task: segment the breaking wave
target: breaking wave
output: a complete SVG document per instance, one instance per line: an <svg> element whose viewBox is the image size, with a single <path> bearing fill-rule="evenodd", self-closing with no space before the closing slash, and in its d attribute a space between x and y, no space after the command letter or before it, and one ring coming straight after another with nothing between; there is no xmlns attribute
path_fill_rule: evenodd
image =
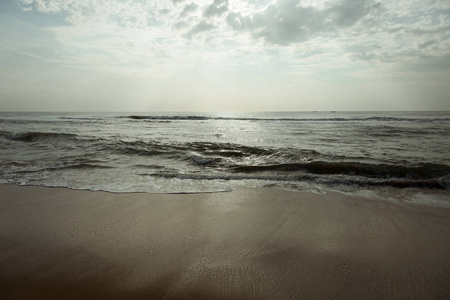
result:
<svg viewBox="0 0 450 300"><path fill-rule="evenodd" d="M221 180L226 181L239 180L260 180L278 182L307 182L331 185L338 185L367 186L380 187L387 186L399 188L414 188L437 189L441 189L445 190L450 189L450 180L445 178L437 179L421 179L417 180L411 179L391 179L355 178L348 177L344 178L323 177L309 174L297 176L282 175L274 176L276 175L232 174L219 174L211 175L190 173L192 174L162 173L144 173L139 175L144 176L148 176L164 178L174 178L184 180Z"/></svg>
<svg viewBox="0 0 450 300"><path fill-rule="evenodd" d="M251 173L268 171L273 172L279 171L284 172L301 171L305 171L312 174L331 175L335 174L363 176L379 178L397 178L420 179L426 179L444 176L450 174L450 167L446 165L426 164L415 166L386 165L380 164L370 164L350 162L332 162L314 161L307 163L293 163L270 165L240 166L233 168L233 172L244 173Z"/></svg>

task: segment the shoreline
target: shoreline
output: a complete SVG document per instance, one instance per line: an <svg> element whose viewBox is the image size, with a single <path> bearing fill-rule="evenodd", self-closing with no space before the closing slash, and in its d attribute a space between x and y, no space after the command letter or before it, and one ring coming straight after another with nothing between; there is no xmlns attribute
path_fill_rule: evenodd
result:
<svg viewBox="0 0 450 300"><path fill-rule="evenodd" d="M350 197L357 197L367 199L371 201L375 200L401 205L419 206L425 208L437 208L450 209L450 193L448 189L420 188L403 188L393 187L375 188L370 186L364 187L328 186L323 186L319 184L309 185L309 188L302 186L291 187L287 186L264 185L245 188L241 187L231 187L227 189L212 190L206 191L189 191L185 192L181 191L167 192L128 191L113 191L98 189L80 188L64 186L38 185L2 182L0 186L7 186L30 187L56 189L65 189L73 191L92 192L107 193L115 195L130 195L134 194L151 195L197 195L210 194L231 193L244 190L259 190L263 189L278 190L281 192L308 193L320 195L333 194L340 194Z"/></svg>
<svg viewBox="0 0 450 300"><path fill-rule="evenodd" d="M444 299L450 296L450 209L409 203L400 203L335 192L320 194L303 191L291 191L272 188L243 189L229 192L188 194L117 193L51 187L23 186L0 183L0 295L2 299L146 299L150 298L215 299L332 299Z"/></svg>
<svg viewBox="0 0 450 300"><path fill-rule="evenodd" d="M163 195L165 194L170 195L181 195L198 194L202 194L225 193L232 192L235 190L231 189L227 190L207 191L180 192L157 192L135 191L118 191L98 190L94 190L87 188L79 188L64 186L39 185L28 184L24 184L12 183L7 182L5 183L0 183L0 186L6 185L4 186L12 185L22 187L34 187L38 188L61 189L65 189L74 191L95 192L107 193L120 195L135 194Z"/></svg>

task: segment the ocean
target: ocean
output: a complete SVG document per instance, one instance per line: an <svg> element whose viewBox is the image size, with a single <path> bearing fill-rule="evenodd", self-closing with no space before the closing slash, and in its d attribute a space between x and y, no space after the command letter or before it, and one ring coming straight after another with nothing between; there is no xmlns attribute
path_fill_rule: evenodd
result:
<svg viewBox="0 0 450 300"><path fill-rule="evenodd" d="M450 187L450 112L258 112L176 113L14 113L1 112L0 117L0 183L61 187L118 192L182 193L229 191L238 188L271 187L285 189L321 191L328 189L346 192L381 191L391 188L413 190L422 193L431 191L447 200Z"/></svg>

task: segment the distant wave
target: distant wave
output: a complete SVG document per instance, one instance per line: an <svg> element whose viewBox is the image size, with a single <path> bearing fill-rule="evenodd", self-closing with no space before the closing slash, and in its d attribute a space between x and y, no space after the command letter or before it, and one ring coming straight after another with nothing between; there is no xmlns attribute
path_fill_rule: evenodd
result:
<svg viewBox="0 0 450 300"><path fill-rule="evenodd" d="M394 122L450 122L450 118L410 118L388 117L383 117L347 118L251 118L229 117L221 117L199 116L194 115L190 116L154 116L134 115L129 116L121 116L116 118L123 118L135 120L150 120L191 121L214 120L246 121L278 121L301 122L358 122L371 121Z"/></svg>
<svg viewBox="0 0 450 300"><path fill-rule="evenodd" d="M236 144L226 143L202 142L196 142L173 144L169 144L159 143L155 141L120 141L109 146L113 148L120 154L130 154L147 156L160 155L167 155L181 159L186 160L190 159L194 153L206 158L213 156L228 158L234 158L254 156L264 156L275 155L281 151L279 151L262 147L255 147ZM297 150L296 152L301 153L318 154L318 152L313 150Z"/></svg>
<svg viewBox="0 0 450 300"><path fill-rule="evenodd" d="M67 139L76 138L77 136L76 134L58 133L36 132L13 133L11 132L0 132L0 135L9 140L19 141L26 142L31 142L42 141L52 139Z"/></svg>
<svg viewBox="0 0 450 300"><path fill-rule="evenodd" d="M16 171L16 173L33 173L49 171L66 170L78 170L99 169L112 169L113 167L88 163L78 163L76 164L71 164L65 165L53 166L32 170Z"/></svg>
<svg viewBox="0 0 450 300"><path fill-rule="evenodd" d="M62 116L64 117L59 117L59 119L64 120L84 121L99 121L104 120L104 118L98 117L72 117Z"/></svg>

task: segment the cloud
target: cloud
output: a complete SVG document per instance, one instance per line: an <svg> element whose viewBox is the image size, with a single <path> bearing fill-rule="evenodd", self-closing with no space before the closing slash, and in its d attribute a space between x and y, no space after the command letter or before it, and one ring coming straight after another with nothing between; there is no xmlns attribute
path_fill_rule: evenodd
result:
<svg viewBox="0 0 450 300"><path fill-rule="evenodd" d="M188 27L188 24L184 21L178 21L180 22L176 22L173 26L174 28L178 30Z"/></svg>
<svg viewBox="0 0 450 300"><path fill-rule="evenodd" d="M211 5L207 6L203 13L203 16L207 18L210 18L215 16L219 16L228 11L228 0L214 0L214 1Z"/></svg>
<svg viewBox="0 0 450 300"><path fill-rule="evenodd" d="M122 53L123 45L120 40L145 39L133 41L136 46L128 53L142 57L150 43L153 47L164 49L169 48L180 56L190 55L194 57L221 55L245 64L244 56L253 55L252 63L259 60L262 65L273 59L289 65L288 60L302 58L302 65L312 59L307 49L312 49L326 58L343 62L358 62L375 65L381 63L392 65L426 60L430 57L443 56L450 53L450 5L448 0L431 0L427 2L416 0L381 1L371 0L255 0L251 1L233 0L112 1L90 0L17 0L24 9L65 19L65 26L48 26L46 30L53 31L58 41L64 46L64 50L74 55L73 47L83 48L83 53L112 53L113 59L117 59L118 53ZM277 56L278 49L287 49L283 57ZM97 39L92 37L95 31L102 32ZM100 39L103 43L92 43Z"/></svg>
<svg viewBox="0 0 450 300"><path fill-rule="evenodd" d="M184 1L185 0L172 0L173 5L175 5L175 6Z"/></svg>
<svg viewBox="0 0 450 300"><path fill-rule="evenodd" d="M428 40L425 42L419 44L418 47L422 49L430 47L436 45L438 45L438 41L434 39L430 40Z"/></svg>
<svg viewBox="0 0 450 300"><path fill-rule="evenodd" d="M180 14L180 17L184 17L188 15L188 14L197 10L199 6L193 2L189 4L184 6L184 7Z"/></svg>
<svg viewBox="0 0 450 300"><path fill-rule="evenodd" d="M36 10L42 13L54 13L59 12L63 10L63 8L60 2L49 2L42 0L37 0L33 1L24 1L24 4L32 5L34 1L34 6Z"/></svg>
<svg viewBox="0 0 450 300"><path fill-rule="evenodd" d="M211 24L204 21L201 21L192 27L184 36L185 37L188 39L190 39L194 36L200 33L210 31L216 28L215 27L215 26Z"/></svg>
<svg viewBox="0 0 450 300"><path fill-rule="evenodd" d="M164 12L165 7L160 7L161 9L157 11L157 4L153 2L137 2L107 1L109 2L82 0L78 1L66 0L18 0L24 10L28 10L33 9L41 13L49 13L54 14L58 13L65 16L65 20L68 24L75 25L80 25L88 23L93 24L97 23L106 24L115 24L126 27L135 27L144 28L150 23L160 16L157 12Z"/></svg>
<svg viewBox="0 0 450 300"><path fill-rule="evenodd" d="M407 28L404 30L414 35L426 35L435 34L446 33L450 33L450 25L437 25L439 26L434 26L418 28Z"/></svg>
<svg viewBox="0 0 450 300"><path fill-rule="evenodd" d="M262 39L268 43L286 45L293 43L303 42L320 34L326 34L333 33L342 28L351 26L370 14L377 12L381 5L371 0L361 0L357 1L343 0L336 2L332 2L330 6L319 9L312 6L300 6L299 1L293 0L279 0L267 6L263 11L254 12L254 14L245 16L238 12L230 12L226 18L227 23L233 30L250 33L253 37Z"/></svg>
<svg viewBox="0 0 450 300"><path fill-rule="evenodd" d="M363 18L373 13L376 14L382 8L382 4L379 2L375 2L371 0L353 0L351 1L347 0L337 2L336 5L332 6L326 10L326 17L331 18L332 25L339 27L346 27L351 26Z"/></svg>

